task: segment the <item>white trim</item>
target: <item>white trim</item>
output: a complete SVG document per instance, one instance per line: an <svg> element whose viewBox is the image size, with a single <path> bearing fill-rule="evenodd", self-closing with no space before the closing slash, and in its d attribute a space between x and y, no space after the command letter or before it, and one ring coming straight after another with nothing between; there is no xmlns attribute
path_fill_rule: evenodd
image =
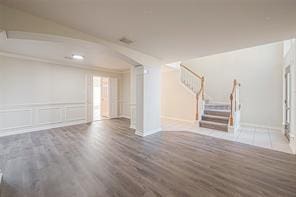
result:
<svg viewBox="0 0 296 197"><path fill-rule="evenodd" d="M161 119L164 119L173 120L185 122L194 123L197 121L194 120L182 119L174 117L165 116L161 116Z"/></svg>
<svg viewBox="0 0 296 197"><path fill-rule="evenodd" d="M32 103L18 104L4 105L0 106L0 109L1 111L6 109L9 108L13 108L30 107L35 107L44 106L61 105L85 105L85 104L84 100L83 102L70 102L64 103L60 102L46 103Z"/></svg>
<svg viewBox="0 0 296 197"><path fill-rule="evenodd" d="M84 114L84 116L76 118L69 119L69 115L68 112L69 114L69 109L78 108L86 110L84 109L86 109L86 105L82 105L80 106L66 106L65 109L65 122L77 121L81 120L85 120L86 114Z"/></svg>
<svg viewBox="0 0 296 197"><path fill-rule="evenodd" d="M47 126L36 127L27 129L11 131L4 132L0 132L0 137L2 137L12 135L21 134L30 132L34 132L46 130L56 128L62 127L75 125L84 124L86 123L85 119L84 121L80 121L74 122L63 123L51 124Z"/></svg>
<svg viewBox="0 0 296 197"><path fill-rule="evenodd" d="M7 40L8 38L7 32L1 29L0 30L0 40Z"/></svg>
<svg viewBox="0 0 296 197"><path fill-rule="evenodd" d="M294 155L295 153L296 155L296 138L294 137L292 138L290 138L290 142L289 145Z"/></svg>
<svg viewBox="0 0 296 197"><path fill-rule="evenodd" d="M147 131L142 132L144 131L136 131L135 134L140 136L143 137L154 134L155 133L159 132L163 129L160 128L155 129Z"/></svg>
<svg viewBox="0 0 296 197"><path fill-rule="evenodd" d="M33 125L33 109L8 109L10 110L6 109L8 110L0 110L0 113L4 113L15 112L24 111L22 112L26 111L30 112L30 118L31 116L30 123L27 125L18 126L10 127L6 127L0 128L0 132L6 130L20 129L23 128L32 127Z"/></svg>
<svg viewBox="0 0 296 197"><path fill-rule="evenodd" d="M134 124L130 124L130 129L136 129L136 125Z"/></svg>
<svg viewBox="0 0 296 197"><path fill-rule="evenodd" d="M245 123L240 123L240 127L238 128L245 127L260 128L264 129L268 129L277 130L283 132L283 128L281 127L275 127L266 125L262 125L250 123L243 122ZM196 123L196 121L194 120L182 119L174 117L165 116L161 116L162 119L174 120L183 122Z"/></svg>
<svg viewBox="0 0 296 197"><path fill-rule="evenodd" d="M123 118L130 119L130 117L131 116L122 114L118 117Z"/></svg>
<svg viewBox="0 0 296 197"><path fill-rule="evenodd" d="M42 107L44 108L39 108L37 111L37 123L38 125L42 125L55 124L63 122L62 117L63 111L62 113L63 107ZM44 122L40 122L40 112L43 111L53 110L55 109L59 110L59 114L60 114L59 120L51 122L50 121Z"/></svg>
<svg viewBox="0 0 296 197"><path fill-rule="evenodd" d="M267 129L277 130L281 132L283 132L283 128L281 127L277 127L265 125L254 124L252 123L241 122L240 125L240 127L249 127Z"/></svg>
<svg viewBox="0 0 296 197"><path fill-rule="evenodd" d="M0 128L0 136L4 135L8 135L21 133L29 131L34 131L39 130L44 128L48 129L53 128L59 126L68 125L72 125L77 123L82 123L86 122L86 107L85 102L74 102L70 103L32 103L28 104L6 105L1 107L5 109L0 109L0 114L4 113L19 112L27 112L30 114L23 114L27 117L31 117L24 123L17 124L12 126L6 127ZM55 119L53 120L45 118L42 122L40 118L40 113L44 112L46 113L52 111L50 110L55 110L59 116L54 117ZM77 109L82 110L83 113L78 113L73 119L69 119L70 111L68 110L73 109Z"/></svg>

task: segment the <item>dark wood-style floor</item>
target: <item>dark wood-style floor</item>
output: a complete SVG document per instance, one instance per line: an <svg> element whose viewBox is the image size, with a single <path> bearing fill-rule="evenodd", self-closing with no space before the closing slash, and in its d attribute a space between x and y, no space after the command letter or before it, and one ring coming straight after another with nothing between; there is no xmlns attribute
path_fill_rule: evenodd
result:
<svg viewBox="0 0 296 197"><path fill-rule="evenodd" d="M98 121L91 125L81 125L11 136L0 138L0 167L4 173L4 186L1 197L13 196L32 197L36 196L61 197L132 196L136 197L165 196L176 196L180 197L193 196L205 197L210 196L248 196L252 197L259 196L296 196L296 157L292 155L238 143L223 140L187 132L162 132L143 138L135 135L133 131L128 128L128 121L124 119Z"/></svg>

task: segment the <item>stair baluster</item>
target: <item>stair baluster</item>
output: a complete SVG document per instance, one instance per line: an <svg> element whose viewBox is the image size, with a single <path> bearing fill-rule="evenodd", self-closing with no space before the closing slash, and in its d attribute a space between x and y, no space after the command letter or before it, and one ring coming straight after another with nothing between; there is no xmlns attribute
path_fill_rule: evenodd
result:
<svg viewBox="0 0 296 197"><path fill-rule="evenodd" d="M203 109L204 95L204 84L205 80L203 76L200 76L195 73L191 70L185 66L181 64L180 69L181 67L181 83L182 81L184 85L193 92L195 93L196 97L196 115L195 119L198 120L200 120ZM200 88L198 88L198 84L200 84Z"/></svg>

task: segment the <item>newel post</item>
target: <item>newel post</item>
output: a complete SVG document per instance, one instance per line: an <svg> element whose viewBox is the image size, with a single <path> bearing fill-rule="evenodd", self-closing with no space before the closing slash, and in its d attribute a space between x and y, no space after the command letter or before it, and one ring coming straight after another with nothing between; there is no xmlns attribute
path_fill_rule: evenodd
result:
<svg viewBox="0 0 296 197"><path fill-rule="evenodd" d="M196 103L197 101L196 106L196 120L198 120L199 116L199 95L197 92L196 97Z"/></svg>
<svg viewBox="0 0 296 197"><path fill-rule="evenodd" d="M230 122L230 126L233 126L233 94L231 94L230 97L230 115L229 120Z"/></svg>

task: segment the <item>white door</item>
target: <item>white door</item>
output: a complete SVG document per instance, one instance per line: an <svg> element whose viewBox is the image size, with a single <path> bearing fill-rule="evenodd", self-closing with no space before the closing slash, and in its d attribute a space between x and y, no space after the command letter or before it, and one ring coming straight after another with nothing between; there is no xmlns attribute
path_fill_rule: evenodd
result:
<svg viewBox="0 0 296 197"><path fill-rule="evenodd" d="M101 80L101 116L105 117L109 117L109 78L106 78L102 77Z"/></svg>
<svg viewBox="0 0 296 197"><path fill-rule="evenodd" d="M93 77L93 121L100 120L101 118L101 87L100 82L101 84L101 78L99 77Z"/></svg>
<svg viewBox="0 0 296 197"><path fill-rule="evenodd" d="M109 78L109 117L112 118L117 118L118 116L118 80L115 78Z"/></svg>

